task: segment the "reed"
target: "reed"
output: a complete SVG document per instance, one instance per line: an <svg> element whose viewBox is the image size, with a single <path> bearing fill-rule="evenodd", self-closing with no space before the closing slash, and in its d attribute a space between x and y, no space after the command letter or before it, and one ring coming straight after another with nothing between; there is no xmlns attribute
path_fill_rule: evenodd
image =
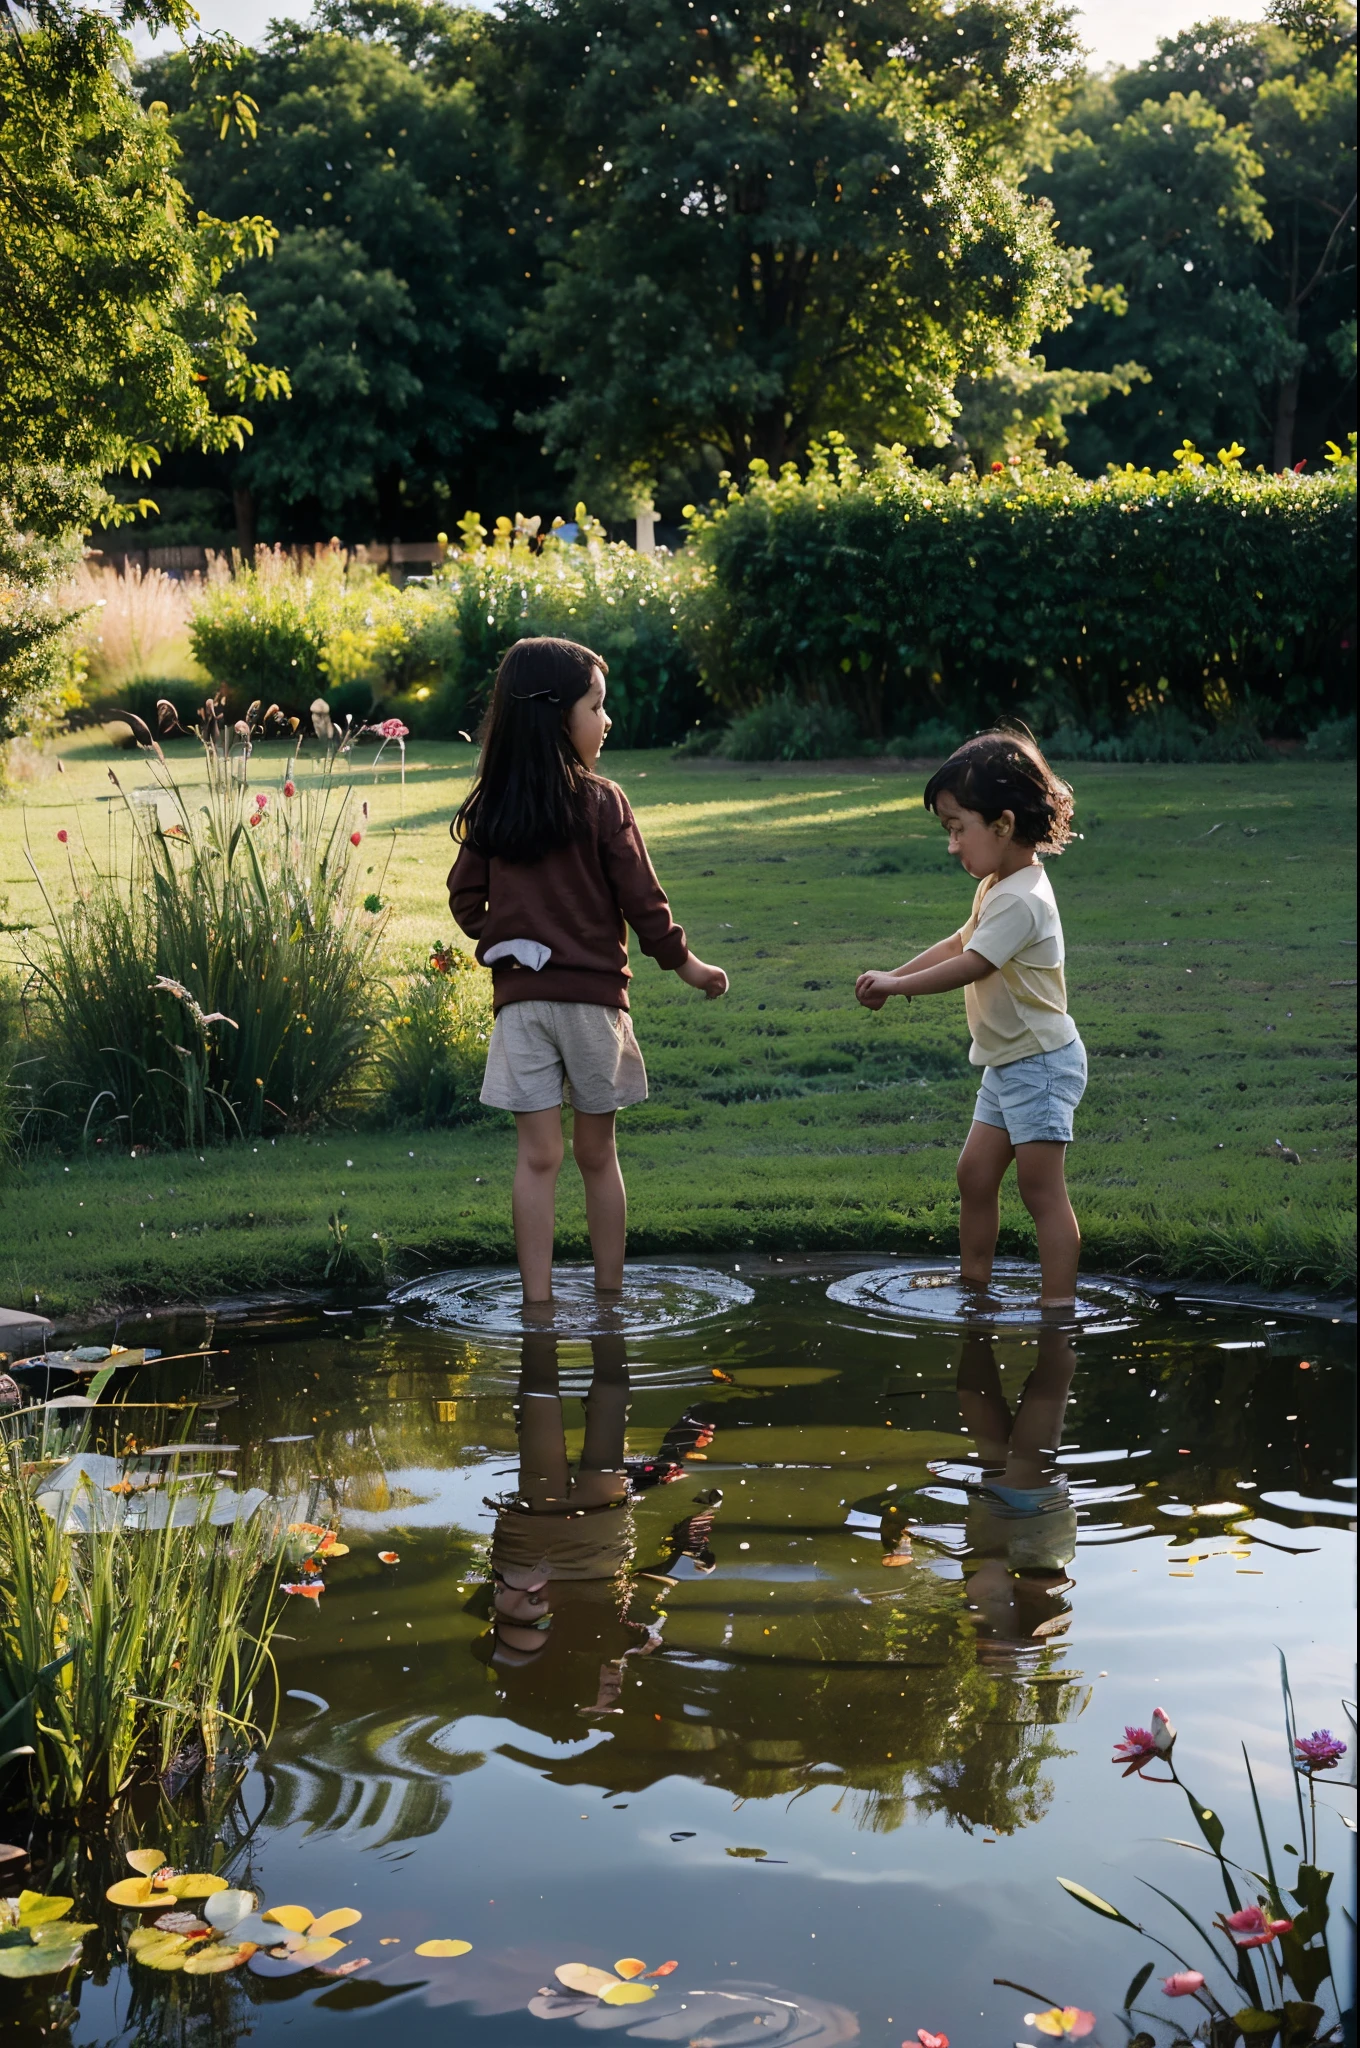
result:
<svg viewBox="0 0 1360 2048"><path fill-rule="evenodd" d="M89 680L100 697L119 685L167 675L178 659L180 666L189 660L189 621L202 579L175 579L159 570L128 565L121 570L85 562L73 571L60 594L62 608L81 613L76 629L77 641L84 652Z"/></svg>
<svg viewBox="0 0 1360 2048"><path fill-rule="evenodd" d="M70 1143L103 1133L126 1143L197 1147L212 1139L296 1127L332 1108L351 1089L381 1002L375 963L384 920L359 902L367 807L344 779L338 746L305 768L296 754L263 790L251 772L252 721L227 728L211 704L202 725L208 789L185 787L141 720L125 713L152 758L154 784L129 793L110 769L119 797L106 853L65 845L71 889L61 900L28 854L49 916L45 929L24 936L32 1059L24 1066L29 1131Z"/></svg>
<svg viewBox="0 0 1360 2048"><path fill-rule="evenodd" d="M38 1503L56 1472L86 1441L82 1429L54 1456L51 1442L19 1434L25 1417L8 1423L0 1452L0 1768L26 1769L29 1805L45 1820L112 1803L140 1780L168 1782L187 1754L208 1776L244 1755L264 1733L254 1724L255 1698L271 1665L272 1607L286 1540L277 1510L268 1501L218 1527L212 1520L216 1482L209 1474L173 1480L148 1497L165 1506L138 1528L92 1480L71 1496L69 1512Z"/></svg>

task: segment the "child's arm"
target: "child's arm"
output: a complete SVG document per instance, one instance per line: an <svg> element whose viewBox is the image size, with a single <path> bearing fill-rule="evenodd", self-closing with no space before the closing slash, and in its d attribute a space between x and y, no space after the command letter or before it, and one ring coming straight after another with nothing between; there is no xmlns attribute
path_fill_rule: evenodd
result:
<svg viewBox="0 0 1360 2048"><path fill-rule="evenodd" d="M455 864L448 877L448 887L451 912L460 929L475 942L480 940L489 918L488 888L489 882L489 864L483 856L465 842L460 847Z"/></svg>
<svg viewBox="0 0 1360 2048"><path fill-rule="evenodd" d="M686 984L702 990L710 1000L724 995L728 988L727 976L721 969L704 963L690 952L683 929L674 922L667 897L658 880L631 810L625 805L621 827L601 842L601 857L623 915L636 934L643 951L652 956L663 969L676 972Z"/></svg>
<svg viewBox="0 0 1360 2048"><path fill-rule="evenodd" d="M716 999L726 994L729 986L728 977L721 968L703 963L691 951L675 971L684 982L693 987L702 989L708 999Z"/></svg>
<svg viewBox="0 0 1360 2048"><path fill-rule="evenodd" d="M964 949L956 933L897 970L887 973L870 971L860 975L856 984L856 998L864 1007L879 1010L889 997L899 995L907 997L950 991L979 980L996 971L992 963L973 951Z"/></svg>

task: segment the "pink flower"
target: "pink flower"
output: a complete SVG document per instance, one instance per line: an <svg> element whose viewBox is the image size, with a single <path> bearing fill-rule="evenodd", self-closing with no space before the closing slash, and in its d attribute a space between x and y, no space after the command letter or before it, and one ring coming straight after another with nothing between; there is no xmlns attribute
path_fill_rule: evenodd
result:
<svg viewBox="0 0 1360 2048"><path fill-rule="evenodd" d="M261 813L267 808L269 801L269 796L265 793L256 792L254 799L255 805Z"/></svg>
<svg viewBox="0 0 1360 2048"><path fill-rule="evenodd" d="M1054 2007L1042 2013L1025 2015L1025 2023L1040 2032L1056 2038L1075 2039L1084 2037L1094 2029L1095 2014L1078 2008L1062 2008Z"/></svg>
<svg viewBox="0 0 1360 2048"><path fill-rule="evenodd" d="M1311 1771L1332 1769L1347 1752L1347 1745L1325 1729L1313 1731L1310 1736L1295 1739L1296 1762Z"/></svg>
<svg viewBox="0 0 1360 2048"><path fill-rule="evenodd" d="M1205 1983L1204 1974L1191 1970L1174 1973L1163 1980L1161 1989L1167 1997L1180 1997L1193 1995L1202 1989Z"/></svg>
<svg viewBox="0 0 1360 2048"><path fill-rule="evenodd" d="M1163 1710L1155 1708L1152 1715L1153 1727L1149 1729L1126 1725L1124 1741L1115 1744L1112 1761L1126 1766L1125 1776L1138 1772L1158 1757L1169 1757L1176 1738L1176 1733Z"/></svg>
<svg viewBox="0 0 1360 2048"><path fill-rule="evenodd" d="M357 830L350 833L350 842L353 846L357 847L361 844L362 834Z"/></svg>
<svg viewBox="0 0 1360 2048"><path fill-rule="evenodd" d="M1272 1942L1280 1935L1292 1931L1293 1923L1290 1919L1270 1920L1259 1904L1242 1908L1230 1916L1218 1915L1217 1923L1230 1937L1238 1948L1251 1948L1264 1946Z"/></svg>
<svg viewBox="0 0 1360 2048"><path fill-rule="evenodd" d="M69 833L65 828L61 828L57 832L56 836L59 843L66 844L69 839Z"/></svg>
<svg viewBox="0 0 1360 2048"><path fill-rule="evenodd" d="M385 741L400 741L409 735L409 729L399 718L391 717L379 723L374 729Z"/></svg>
<svg viewBox="0 0 1360 2048"><path fill-rule="evenodd" d="M296 787L292 780L286 780L283 786L283 793L286 798L292 798L296 793Z"/></svg>
<svg viewBox="0 0 1360 2048"><path fill-rule="evenodd" d="M949 2048L949 2041L947 2035L934 2033L925 2028L917 2029L916 2041L920 2048ZM902 2048L911 2048L911 2044L905 2042Z"/></svg>

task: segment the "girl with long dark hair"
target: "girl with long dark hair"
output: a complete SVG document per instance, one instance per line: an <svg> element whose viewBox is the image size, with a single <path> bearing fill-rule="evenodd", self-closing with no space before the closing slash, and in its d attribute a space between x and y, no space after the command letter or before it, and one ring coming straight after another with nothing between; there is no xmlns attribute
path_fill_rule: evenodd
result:
<svg viewBox="0 0 1360 2048"><path fill-rule="evenodd" d="M615 1112L647 1098L646 1072L629 1016L627 926L633 927L643 951L711 999L727 992L727 975L693 956L656 877L631 808L621 790L594 771L610 722L604 708L607 662L586 647L557 638L527 638L512 646L500 666L483 732L477 777L450 830L461 846L447 886L454 919L476 945L476 959L492 971L495 1018L481 1100L514 1113L519 1141L512 1202L516 1246L526 1303L551 1300L556 1181L564 1158L561 1109L565 1100L573 1109L573 1154L582 1175L597 1289L612 1293L622 1288L627 1200L615 1149Z"/></svg>

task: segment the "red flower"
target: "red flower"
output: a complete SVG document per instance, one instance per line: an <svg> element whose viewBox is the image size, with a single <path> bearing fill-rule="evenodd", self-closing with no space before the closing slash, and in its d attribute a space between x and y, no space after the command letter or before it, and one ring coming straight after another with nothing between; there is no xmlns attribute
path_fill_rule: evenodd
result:
<svg viewBox="0 0 1360 2048"><path fill-rule="evenodd" d="M283 786L283 793L286 798L292 798L296 793L296 787L291 779L286 781Z"/></svg>
<svg viewBox="0 0 1360 2048"><path fill-rule="evenodd" d="M990 465L993 473L1002 473L1004 466L999 460Z"/></svg>
<svg viewBox="0 0 1360 2048"><path fill-rule="evenodd" d="M68 843L69 837L69 833L65 828L61 828L57 832L56 836L59 842L63 844Z"/></svg>
<svg viewBox="0 0 1360 2048"><path fill-rule="evenodd" d="M357 847L361 844L362 834L357 830L350 833L350 842L353 846Z"/></svg>
<svg viewBox="0 0 1360 2048"><path fill-rule="evenodd" d="M1264 1946L1272 1942L1280 1935L1292 1931L1293 1923L1290 1919L1271 1920L1259 1905L1243 1908L1229 1916L1218 1915L1217 1922L1240 1949Z"/></svg>

